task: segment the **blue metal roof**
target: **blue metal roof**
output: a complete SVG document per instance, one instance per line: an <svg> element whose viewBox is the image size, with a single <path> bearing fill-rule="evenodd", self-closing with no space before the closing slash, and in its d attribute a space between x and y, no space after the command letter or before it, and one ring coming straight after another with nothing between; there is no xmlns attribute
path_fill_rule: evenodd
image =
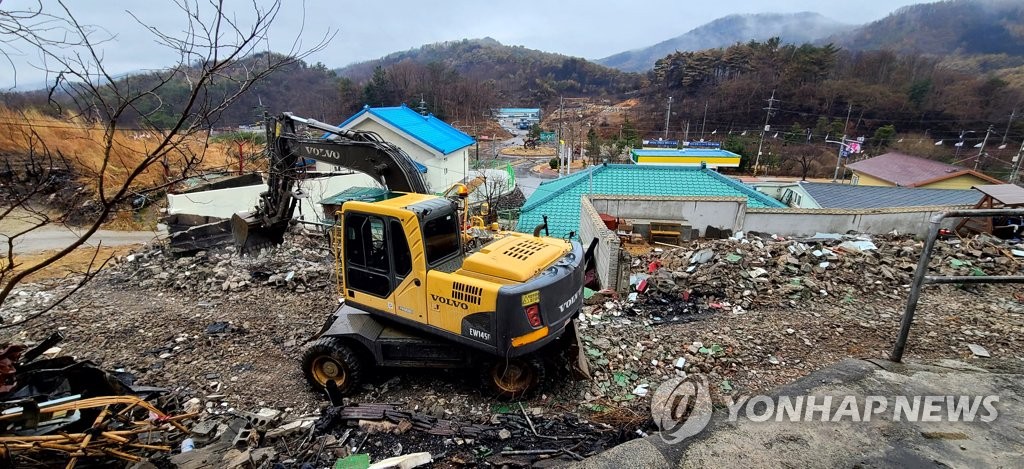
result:
<svg viewBox="0 0 1024 469"><path fill-rule="evenodd" d="M471 145L475 142L472 137L430 114L424 116L413 110L404 104L394 107L382 107L374 108L366 106L359 112L340 124L339 127L344 127L364 114L369 114L445 155ZM424 167L420 172L426 172Z"/></svg>
<svg viewBox="0 0 1024 469"><path fill-rule="evenodd" d="M671 196L719 196L746 197L748 208L785 208L784 204L741 183L710 170L690 167L620 164L609 164L593 167L570 176L542 183L524 204L517 226L517 231L530 232L543 221L543 216L547 214L550 236L565 237L571 231L579 232L580 200L584 194Z"/></svg>

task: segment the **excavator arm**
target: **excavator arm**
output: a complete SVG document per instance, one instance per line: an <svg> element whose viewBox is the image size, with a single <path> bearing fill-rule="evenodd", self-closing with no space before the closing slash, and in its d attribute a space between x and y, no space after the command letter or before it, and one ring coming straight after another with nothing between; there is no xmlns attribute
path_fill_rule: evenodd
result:
<svg viewBox="0 0 1024 469"><path fill-rule="evenodd" d="M311 119L307 119L285 113L276 118L265 116L269 164L268 190L260 195L259 203L252 212L244 212L233 215L231 223L235 243L244 251L250 251L266 245L280 244L291 220L300 197L294 190L305 160L310 159L351 169L371 176L390 190L404 192L427 193L427 186L412 159L398 147L385 141L375 132L347 130ZM310 128L326 132L322 138L301 137L296 131L296 124L303 124Z"/></svg>

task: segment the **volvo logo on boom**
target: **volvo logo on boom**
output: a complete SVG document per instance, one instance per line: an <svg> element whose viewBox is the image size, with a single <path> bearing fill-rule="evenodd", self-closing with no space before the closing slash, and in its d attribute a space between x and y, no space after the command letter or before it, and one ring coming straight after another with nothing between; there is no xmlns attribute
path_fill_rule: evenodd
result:
<svg viewBox="0 0 1024 469"><path fill-rule="evenodd" d="M307 145L303 145L303 148L307 154L314 158L328 158L339 159L341 154L336 150L327 148L318 147Z"/></svg>
<svg viewBox="0 0 1024 469"><path fill-rule="evenodd" d="M459 308L464 310L468 310L469 308L467 303L449 298L440 296L435 294L430 294L432 300L439 303L445 304L452 307Z"/></svg>

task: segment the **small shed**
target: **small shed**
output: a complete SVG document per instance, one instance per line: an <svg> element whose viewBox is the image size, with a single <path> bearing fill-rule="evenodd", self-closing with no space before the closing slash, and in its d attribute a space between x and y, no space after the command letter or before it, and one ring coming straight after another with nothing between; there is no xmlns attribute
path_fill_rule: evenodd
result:
<svg viewBox="0 0 1024 469"><path fill-rule="evenodd" d="M995 185L982 185L974 186L973 189L980 191L984 196L973 208L977 209L1024 208L1024 189L1014 184L997 184ZM973 232L982 233L989 233L1006 238L1011 238L1020 232L1021 220L1011 220L1007 218L993 217L984 217L980 218L965 218L957 225L956 232L960 234L965 234Z"/></svg>
<svg viewBox="0 0 1024 469"><path fill-rule="evenodd" d="M322 206L325 220L337 222L337 213L345 202L350 201L357 201L374 202L386 199L400 195L378 187L351 187L339 193L324 199L319 202Z"/></svg>

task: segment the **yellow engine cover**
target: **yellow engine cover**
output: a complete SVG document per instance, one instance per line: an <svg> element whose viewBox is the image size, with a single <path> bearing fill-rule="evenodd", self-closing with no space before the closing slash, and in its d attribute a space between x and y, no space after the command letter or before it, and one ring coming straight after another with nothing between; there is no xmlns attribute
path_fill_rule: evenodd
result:
<svg viewBox="0 0 1024 469"><path fill-rule="evenodd" d="M553 238L541 238L519 233L503 233L504 237L498 239L465 258L462 270L517 282L523 282L534 277L544 269L571 250L571 243Z"/></svg>

